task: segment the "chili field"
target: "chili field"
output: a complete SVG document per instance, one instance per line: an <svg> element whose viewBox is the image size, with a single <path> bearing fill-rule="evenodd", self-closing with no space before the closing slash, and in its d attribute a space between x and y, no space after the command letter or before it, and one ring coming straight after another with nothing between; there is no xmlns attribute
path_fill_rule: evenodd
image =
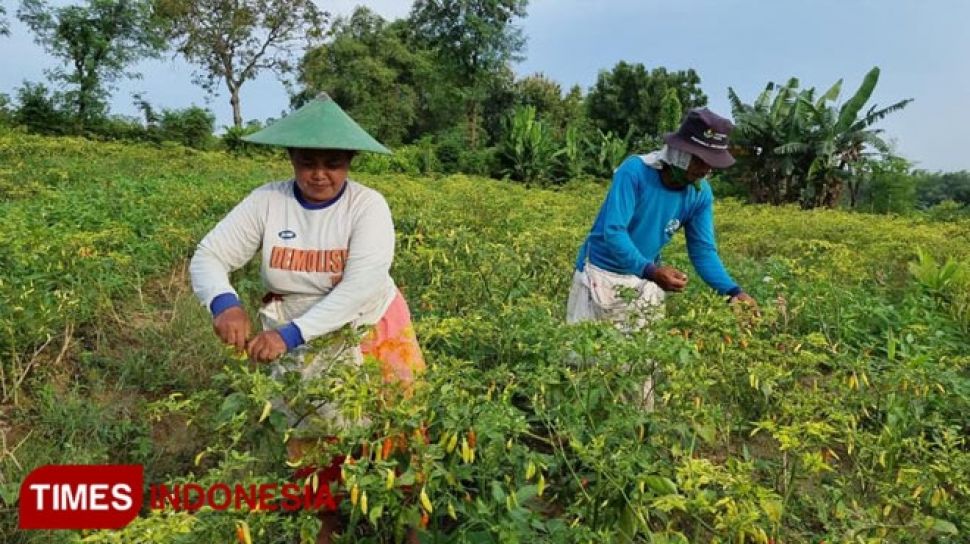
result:
<svg viewBox="0 0 970 544"><path fill-rule="evenodd" d="M607 183L577 182L552 191L478 178L361 174L352 177L383 192L391 206L398 232L393 276L409 302L429 369L415 390L391 402L372 362L305 384L271 381L265 368L234 357L217 343L206 311L192 297L184 269L199 238L254 186L290 176L284 156L256 159L171 148L0 133L0 538L4 542L232 542L238 537L257 543L314 542L318 522L312 512L250 511L145 511L122 531L18 531L17 508L20 483L31 470L45 464L143 464L146 482L285 482L298 467L284 463L288 428L268 402L278 397L332 401L346 413L370 416L304 457L302 464L320 464L334 454L351 455L337 490L345 496L346 542L396 542L408 526L420 526L422 542L967 542L970 524L970 223L717 201L715 213L720 252L730 272L760 303L761 315L729 306L692 274L681 235L663 257L692 276L687 291L667 297L666 318L630 338L602 324L566 325L563 318L575 255L606 191ZM262 294L255 265L233 276L251 315ZM656 383L656 409L648 413L637 402L640 384L652 374Z"/></svg>

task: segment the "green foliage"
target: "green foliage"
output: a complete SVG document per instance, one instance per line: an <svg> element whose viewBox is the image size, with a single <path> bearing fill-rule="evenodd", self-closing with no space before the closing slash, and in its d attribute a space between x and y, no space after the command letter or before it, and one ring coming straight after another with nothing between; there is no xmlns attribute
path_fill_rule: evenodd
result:
<svg viewBox="0 0 970 544"><path fill-rule="evenodd" d="M563 146L556 156L555 172L558 178L568 180L578 179L587 173L587 169L590 163L589 156L589 144L579 126L573 125L566 129L563 140Z"/></svg>
<svg viewBox="0 0 970 544"><path fill-rule="evenodd" d="M435 153L436 159L443 173L456 173L460 171L459 166L461 157L470 146L467 139L467 132L463 127L459 126L439 134L435 137Z"/></svg>
<svg viewBox="0 0 970 544"><path fill-rule="evenodd" d="M919 249L917 253L918 260L910 264L910 272L917 281L948 310L961 327L964 332L970 333L970 260L961 262L948 256L945 262L940 263L931 255Z"/></svg>
<svg viewBox="0 0 970 544"><path fill-rule="evenodd" d="M413 4L407 23L414 33L416 43L434 51L436 56L436 69L444 73L456 90L464 107L465 125L471 147L479 147L481 117L487 97L494 94L494 83L508 71L508 62L519 60L525 45L525 39L520 29L514 25L515 19L525 17L528 0L418 0Z"/></svg>
<svg viewBox="0 0 970 544"><path fill-rule="evenodd" d="M939 172L933 173L921 171L914 174L918 177L917 196L918 205L922 208L928 208L949 200L965 205L970 204L970 171L946 172Z"/></svg>
<svg viewBox="0 0 970 544"><path fill-rule="evenodd" d="M680 125L683 114L683 108L679 99L679 93L677 88L669 88L665 94L661 102L660 107L658 130L659 135L677 131Z"/></svg>
<svg viewBox="0 0 970 544"><path fill-rule="evenodd" d="M970 530L970 457L965 430L970 401L966 287L970 242L969 224L786 207L752 206L719 199L716 217L721 253L735 277L762 304L760 317L729 306L696 280L666 301L667 318L630 337L602 324L564 325L562 315L576 250L598 211L605 188L577 183L550 191L465 176L432 179L354 172L355 178L387 195L398 233L393 276L407 297L429 368L409 397L394 398L372 359L304 383L272 380L267 367L229 359L212 334L210 319L188 292L182 266L200 237L253 187L290 174L282 156L271 164L175 147L126 146L3 132L0 139L0 226L7 234L0 243L0 315L5 425L10 428L0 463L0 496L9 509L25 474L43 463L144 462L147 482L285 482L294 470L284 463L285 418L265 402L273 398L332 402L348 416L368 415L302 459L319 465L335 453L354 455L337 492L367 494L368 508L344 500L345 541L394 542L403 528L429 514L423 540L467 542L769 542L959 542ZM222 542L231 540L236 522L247 521L256 542L313 542L318 523L313 512L205 512L147 513L121 531L58 534L61 540L95 542ZM255 311L261 291L258 269L252 265L233 278L248 309ZM31 543L50 540L45 532L17 532L13 516L0 519L3 541ZM641 384L654 375L657 410L644 411L638 401ZM666 263L687 267L684 240L679 236L663 255ZM383 455L385 440L408 445ZM423 489L432 508L420 506Z"/></svg>
<svg viewBox="0 0 970 544"><path fill-rule="evenodd" d="M9 95L0 92L0 125L8 126L12 124L14 112Z"/></svg>
<svg viewBox="0 0 970 544"><path fill-rule="evenodd" d="M614 170L625 160L630 151L630 137L633 132L628 132L625 137L620 137L610 131L605 133L601 130L598 130L592 146L594 154L591 173L600 178L612 179Z"/></svg>
<svg viewBox="0 0 970 544"><path fill-rule="evenodd" d="M81 131L91 119L104 115L109 86L126 72L127 67L144 58L157 56L164 46L158 24L152 13L152 3L147 0L87 0L86 5L50 6L43 0L23 0L17 15L32 31L38 44L43 45L47 51L60 59L67 68L52 71L53 78L71 87L65 96L72 108L73 119L77 124L76 130Z"/></svg>
<svg viewBox="0 0 970 544"><path fill-rule="evenodd" d="M99 116L89 120L85 128L84 137L100 140L114 140L143 141L152 140L150 133L141 123L140 119L123 115Z"/></svg>
<svg viewBox="0 0 970 544"><path fill-rule="evenodd" d="M458 171L469 175L487 177L496 177L500 175L500 168L498 151L498 147L484 147L476 149L467 149L459 156Z"/></svg>
<svg viewBox="0 0 970 544"><path fill-rule="evenodd" d="M909 173L908 163L896 160L901 164L895 165L890 161L877 162L873 167L870 176L869 186L871 211L878 213L890 213L903 214L912 212L915 208L918 178Z"/></svg>
<svg viewBox="0 0 970 544"><path fill-rule="evenodd" d="M736 175L748 185L751 202L776 203L800 202L803 207L834 207L842 202L846 185L872 155L888 155L889 147L879 136L882 130L870 128L886 116L905 107L911 100L903 100L885 108L871 107L861 116L860 111L871 96L879 76L879 70L876 66L865 77L859 89L840 108L834 105L841 91L841 79L817 99L814 88L799 90L799 79L793 78L783 87L770 82L753 104L744 104L731 88L729 94L737 126L733 140L739 158ZM855 206L855 192L850 191L850 206Z"/></svg>
<svg viewBox="0 0 970 544"><path fill-rule="evenodd" d="M145 114L147 127L141 120L127 116L98 114L89 116L83 124L83 130L78 132L79 123L66 96L61 93L49 91L43 84L26 82L17 92L17 106L11 109L9 124L22 126L32 133L55 135L78 134L94 139L161 142L170 141L198 149L208 148L212 142L214 115L206 110L195 106L183 109L165 109L158 115L149 103L139 97L136 102Z"/></svg>
<svg viewBox="0 0 970 544"><path fill-rule="evenodd" d="M411 134L420 112L422 94L433 91L430 83L434 79L432 58L429 51L411 47L406 35L407 27L400 21L390 24L366 7L359 6L348 19L337 19L332 28L333 40L307 52L301 63L299 80L305 86L294 102L295 107L324 90L364 128L387 145L399 145Z"/></svg>
<svg viewBox="0 0 970 544"><path fill-rule="evenodd" d="M724 172L715 171L707 177L712 188L713 194L718 198L735 198L744 199L747 195L747 188L741 183L737 182L735 178L731 175L731 170Z"/></svg>
<svg viewBox="0 0 970 544"><path fill-rule="evenodd" d="M960 219L964 219L970 217L970 206L961 203L953 200L945 200L925 210L926 214L931 220L938 221L956 221Z"/></svg>
<svg viewBox="0 0 970 544"><path fill-rule="evenodd" d="M66 106L63 94L51 91L41 83L25 82L17 91L17 106L12 115L12 120L14 124L26 127L28 131L44 134L56 135L68 133L73 129L72 117Z"/></svg>
<svg viewBox="0 0 970 544"><path fill-rule="evenodd" d="M189 62L199 67L195 81L208 92L214 92L223 83L229 93L235 128L243 127L239 92L242 85L256 77L262 71L273 71L282 75L291 71L292 53L299 45L308 45L321 38L326 15L310 0L243 0L229 3L219 0L156 0L155 5L157 14L162 19L168 38L174 42L174 48Z"/></svg>
<svg viewBox="0 0 970 544"><path fill-rule="evenodd" d="M605 132L611 131L618 134L631 133L636 137L661 135L660 123L664 119L661 112L663 99L672 88L676 91L681 108L688 109L707 105L707 97L700 89L700 76L693 70L668 72L666 68L659 67L649 71L640 63L631 64L621 60L611 71L601 71L587 98L587 114L596 127Z"/></svg>
<svg viewBox="0 0 970 544"><path fill-rule="evenodd" d="M470 86L481 79L483 75L501 68L509 61L517 60L525 45L525 39L520 29L513 25L514 19L525 17L528 0L417 0L412 7L409 19L417 38L437 50L439 55L456 73L460 81Z"/></svg>
<svg viewBox="0 0 970 544"><path fill-rule="evenodd" d="M565 95L560 104L561 126L564 127L575 126L586 127L591 124L586 115L585 98L579 85L574 85Z"/></svg>
<svg viewBox="0 0 970 544"><path fill-rule="evenodd" d="M0 134L0 161L17 169L0 170L0 223L11 235L0 244L0 266L5 270L0 284L0 353L5 364L13 364L15 371L5 367L2 398L7 402L16 393L11 384L19 381L21 373L35 364L30 355L77 323L89 321L101 313L110 311L114 300L132 292L134 283L190 253L213 211L226 212L245 192L244 186L205 191L211 168L243 184L269 180L273 169L255 162L238 163L224 155L207 156L178 146L159 151L146 146L125 146L65 138L51 140L5 131Z"/></svg>
<svg viewBox="0 0 970 544"><path fill-rule="evenodd" d="M530 106L535 108L537 119L547 122L552 126L561 126L562 118L560 111L562 99L562 91L559 84L540 73L538 73L521 79L515 82L515 88L516 104L522 106Z"/></svg>
<svg viewBox="0 0 970 544"><path fill-rule="evenodd" d="M470 126L471 121L467 109L469 104L465 104L465 114L458 123L466 130L465 138L471 148L489 145L496 145L503 134L506 119L513 111L517 104L516 77L510 64L487 75L484 82L477 89L472 89L465 97L476 96L480 103L475 109L474 115L479 119L475 127ZM477 134L477 140L472 140L472 127Z"/></svg>
<svg viewBox="0 0 970 544"><path fill-rule="evenodd" d="M514 74L505 61L489 61L488 67L478 66L473 74L458 69L457 51L440 47L439 41L446 38L433 33L451 31L451 21L443 21L436 11L445 7L416 5L410 19L387 22L366 8L358 8L350 18L336 20L333 41L307 52L301 64L299 80L304 87L292 101L295 107L322 90L327 91L363 126L391 145L408 144L430 135L444 141L445 150L441 154L441 168L447 172L456 171L460 153L453 151L456 129L464 130L462 150L471 149L477 152L497 140L505 117L515 104L517 98ZM476 27L468 32L482 32L482 47L489 48L484 33L514 31L512 25L491 20L487 11L493 8L472 6L466 14L470 20L456 24L499 25L490 29ZM467 50L461 53L474 56L476 60L499 53ZM480 170L486 161L475 159L468 164ZM419 18L425 22L418 26L414 18Z"/></svg>
<svg viewBox="0 0 970 544"><path fill-rule="evenodd" d="M548 127L541 121L536 118L536 109L532 106L517 107L507 119L504 139L500 142L498 153L504 173L514 180L532 183L548 180L554 163L556 148Z"/></svg>
<svg viewBox="0 0 970 544"><path fill-rule="evenodd" d="M394 150L393 155L381 155L369 153L362 154L355 158L353 165L355 171L377 174L392 173L415 175L430 173L434 163L433 155L429 157L428 150L419 146L405 146Z"/></svg>
<svg viewBox="0 0 970 544"><path fill-rule="evenodd" d="M917 260L910 265L910 271L918 282L932 293L941 296L945 296L949 293L958 293L970 286L970 265L948 258L945 263L939 264L931 254L917 250Z"/></svg>
<svg viewBox="0 0 970 544"><path fill-rule="evenodd" d="M210 145L215 121L215 117L210 111L196 106L177 110L163 110L158 120L157 129L157 136L160 140L176 142L197 149L207 149Z"/></svg>
<svg viewBox="0 0 970 544"><path fill-rule="evenodd" d="M257 132L263 128L262 124L257 121L251 121L243 127L225 127L225 131L221 138L223 144L229 153L235 155L251 156L263 154L263 155L272 153L271 148L262 145L254 144L245 141L241 138Z"/></svg>

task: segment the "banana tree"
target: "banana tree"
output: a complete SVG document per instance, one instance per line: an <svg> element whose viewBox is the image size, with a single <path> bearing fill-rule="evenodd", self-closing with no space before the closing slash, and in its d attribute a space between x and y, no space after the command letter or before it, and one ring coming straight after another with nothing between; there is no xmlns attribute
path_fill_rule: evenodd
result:
<svg viewBox="0 0 970 544"><path fill-rule="evenodd" d="M740 176L748 184L751 201L774 203L799 202L804 208L838 206L847 182L856 172L857 167L871 156L889 154L889 147L880 136L883 130L871 128L874 124L909 104L913 99L902 100L884 108L873 105L862 115L863 109L871 97L879 78L879 68L875 67L865 77L858 90L842 106L836 106L842 85L841 79L816 99L814 88L798 91L798 80L793 78L773 94L775 85L769 84L752 106L744 104L731 88L729 93L737 126L735 140L740 149Z"/></svg>
<svg viewBox="0 0 970 544"><path fill-rule="evenodd" d="M630 143L633 131L632 126L623 137L619 136L610 131L604 132L598 129L593 144L594 161L592 174L601 178L611 178L615 170L627 156L630 150Z"/></svg>
<svg viewBox="0 0 970 544"><path fill-rule="evenodd" d="M534 106L518 107L506 120L504 134L499 146L499 157L503 165L504 173L514 180L529 182L543 181L549 178L557 152L552 133L549 128L536 118L536 110Z"/></svg>
<svg viewBox="0 0 970 544"><path fill-rule="evenodd" d="M835 207L839 203L848 179L857 174L857 167L875 155L884 156L891 154L889 146L880 136L883 130L870 127L888 115L905 107L912 99L902 100L882 109L873 104L864 114L860 114L872 95L879 77L879 70L877 66L869 72L854 95L838 109L832 104L838 98L838 89L833 93L830 99L820 101L807 107L817 129L812 144L814 158L807 173L808 190L803 196L804 207Z"/></svg>
<svg viewBox="0 0 970 544"><path fill-rule="evenodd" d="M558 175L566 180L578 179L584 175L588 161L587 156L589 152L589 144L585 138L579 126L573 125L566 128L564 135L563 146L556 154Z"/></svg>
<svg viewBox="0 0 970 544"><path fill-rule="evenodd" d="M741 159L736 171L748 187L751 201L778 204L789 201L789 193L797 189L798 156L775 153L776 149L789 143L802 140L802 136L807 130L799 104L798 78L792 78L785 85L779 86L770 82L751 106L743 103L732 88L728 90L737 127L734 135L735 153ZM800 93L811 95L811 89Z"/></svg>

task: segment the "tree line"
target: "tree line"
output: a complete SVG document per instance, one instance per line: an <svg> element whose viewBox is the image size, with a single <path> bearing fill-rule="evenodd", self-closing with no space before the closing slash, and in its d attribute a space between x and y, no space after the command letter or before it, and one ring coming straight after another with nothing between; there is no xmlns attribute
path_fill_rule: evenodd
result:
<svg viewBox="0 0 970 544"><path fill-rule="evenodd" d="M33 32L36 41L63 64L47 74L50 84L25 82L12 99L0 95L0 119L36 132L177 142L202 149L220 145L234 152L256 152L240 139L264 125L260 120L246 122L239 90L261 73L274 72L288 88L294 109L321 92L327 92L366 129L398 151L399 158L365 158L363 169L411 172L467 172L547 185L585 176L606 178L625 156L657 147L662 134L676 129L686 109L707 105L699 74L692 69L674 71L622 61L600 73L590 89L566 88L541 73L518 77L510 67L523 56L526 38L518 24L527 14L528 0L416 0L407 17L389 21L363 6L348 16L335 18L310 0L85 0L83 4L55 7L42 0L21 0L16 16ZM874 124L912 102L906 99L882 108L868 103L880 74L875 67L852 95L840 103L841 80L819 95L814 88L801 89L796 77L781 86L771 83L749 103L728 89L737 130L734 138L739 164L722 181L723 190L759 203L897 210L917 203L915 179L909 163L894 153ZM180 55L195 68L193 79L207 94L226 93L234 119L219 142L214 136L214 115L200 107L158 111L143 94L132 97L144 119L110 116L107 105L113 86L137 62L169 51ZM896 194L895 204L876 204L880 197Z"/></svg>

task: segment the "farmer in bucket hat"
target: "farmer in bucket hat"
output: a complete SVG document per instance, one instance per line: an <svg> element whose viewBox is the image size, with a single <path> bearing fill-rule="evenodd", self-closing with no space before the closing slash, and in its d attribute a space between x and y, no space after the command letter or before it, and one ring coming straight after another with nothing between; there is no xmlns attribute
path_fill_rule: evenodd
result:
<svg viewBox="0 0 970 544"><path fill-rule="evenodd" d="M665 134L663 148L646 155L629 157L615 171L611 186L590 232L579 250L567 306L567 323L595 320L610 321L626 332L635 332L661 316L665 292L680 292L687 286L688 274L660 262L661 251L677 231L684 228L690 260L701 278L722 296L757 307L756 302L729 276L719 257L714 233L712 189L705 178L713 169L727 168L735 162L728 150L728 138L733 126L730 121L704 108L689 110L678 132ZM653 383L649 380L644 384L643 401L649 410L653 404ZM622 288L634 289L633 299L621 295Z"/></svg>
<svg viewBox="0 0 970 544"><path fill-rule="evenodd" d="M327 372L336 364L360 365L365 355L380 360L385 381L409 385L426 366L410 320L409 308L389 273L394 253L395 233L389 208L382 194L348 178L351 162L357 152L391 153L361 128L327 95L322 94L291 114L244 139L249 142L287 148L294 173L293 179L268 183L254 190L202 239L191 261L190 270L194 293L212 313L215 332L224 343L246 351L250 360L272 364L272 374L278 378L295 371L305 381ZM250 321L228 276L259 253L261 277L267 291L259 311L263 331L251 335ZM359 346L334 345L313 357L304 357L308 342L349 326L368 328ZM345 425L334 406L321 406L315 418L297 417L281 398L274 405L289 417L291 426L313 419L332 422L324 437ZM328 542L341 521L335 512L324 512L318 542ZM292 461L301 458L311 441L292 439L286 444ZM320 472L323 486L339 478L339 457L329 468ZM286 353L294 355L278 361Z"/></svg>

